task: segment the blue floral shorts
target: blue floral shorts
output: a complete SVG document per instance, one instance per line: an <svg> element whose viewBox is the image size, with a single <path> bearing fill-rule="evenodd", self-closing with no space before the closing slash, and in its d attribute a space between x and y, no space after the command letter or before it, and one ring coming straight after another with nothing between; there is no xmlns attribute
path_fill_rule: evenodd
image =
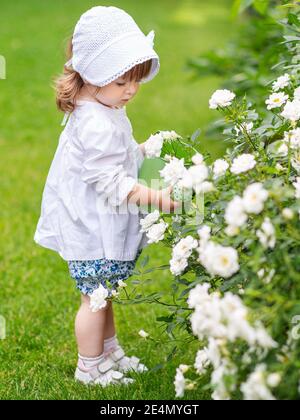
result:
<svg viewBox="0 0 300 420"><path fill-rule="evenodd" d="M113 260L102 258L104 259L88 260L73 260L67 261L71 278L76 279L76 287L85 295L89 295L101 285L107 289L110 297L112 291L117 289L119 280L125 281L127 279L131 276L135 267L137 261L143 250L139 250L135 259L130 261Z"/></svg>

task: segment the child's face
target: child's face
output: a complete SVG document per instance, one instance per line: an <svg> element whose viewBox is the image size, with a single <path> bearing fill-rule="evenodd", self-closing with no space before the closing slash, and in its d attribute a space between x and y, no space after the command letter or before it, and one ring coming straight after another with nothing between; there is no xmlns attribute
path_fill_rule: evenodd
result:
<svg viewBox="0 0 300 420"><path fill-rule="evenodd" d="M101 87L100 91L96 94L96 98L100 101L106 105L113 107L121 107L125 105L135 96L138 91L140 83L136 81L126 81L121 77L107 85L103 87Z"/></svg>

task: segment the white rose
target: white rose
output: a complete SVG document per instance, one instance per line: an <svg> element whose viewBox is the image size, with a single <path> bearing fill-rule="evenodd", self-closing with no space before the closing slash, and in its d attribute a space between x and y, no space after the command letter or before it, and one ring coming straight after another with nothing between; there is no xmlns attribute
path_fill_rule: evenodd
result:
<svg viewBox="0 0 300 420"><path fill-rule="evenodd" d="M183 374L184 373L185 373L189 370L190 366L185 364L181 364L180 363L179 368Z"/></svg>
<svg viewBox="0 0 300 420"><path fill-rule="evenodd" d="M192 181L193 187L197 187L196 186L201 184L207 179L208 175L208 169L206 165L204 164L200 164L192 166L188 169L188 175Z"/></svg>
<svg viewBox="0 0 300 420"><path fill-rule="evenodd" d="M227 206L226 210L225 211L225 220L228 225L232 227L236 227L238 228L243 226L246 222L248 218L246 212L245 213L244 203L241 197L237 196L235 196L232 200Z"/></svg>
<svg viewBox="0 0 300 420"><path fill-rule="evenodd" d="M294 94L294 99L299 99L300 101L300 87L299 87L295 89Z"/></svg>
<svg viewBox="0 0 300 420"><path fill-rule="evenodd" d="M184 165L184 160L183 158L179 160L178 158L174 157L169 161L171 162L167 163L163 169L159 171L164 180L167 185L171 185L174 186L178 181L184 177L187 171Z"/></svg>
<svg viewBox="0 0 300 420"><path fill-rule="evenodd" d="M108 297L108 292L101 284L97 289L93 291L93 292L90 296L90 304L89 306L92 312L96 312L103 308L105 308L107 304L106 298Z"/></svg>
<svg viewBox="0 0 300 420"><path fill-rule="evenodd" d="M145 143L144 145L145 149L145 154L147 158L149 158L160 157L161 151L163 144L163 138L162 136L159 132L158 134L152 135L150 137Z"/></svg>
<svg viewBox="0 0 300 420"><path fill-rule="evenodd" d="M157 222L160 217L160 212L157 210L155 210L155 211L147 215L144 219L140 220L140 225L142 226L140 230L140 232L146 232L153 224Z"/></svg>
<svg viewBox="0 0 300 420"><path fill-rule="evenodd" d="M202 184L195 185L194 189L197 194L202 193L207 193L215 190L215 188L212 182L204 181L206 182L200 183Z"/></svg>
<svg viewBox="0 0 300 420"><path fill-rule="evenodd" d="M266 380L266 365L258 365L255 369L253 373L250 374L246 382L241 385L241 390L244 396L244 399L249 401L268 400L275 400L275 398L270 391L267 385Z"/></svg>
<svg viewBox="0 0 300 420"><path fill-rule="evenodd" d="M198 245L198 241L196 240L191 236L187 236L179 241L174 247L173 250L173 258L178 259L185 258L189 258L191 254L193 249L195 249Z"/></svg>
<svg viewBox="0 0 300 420"><path fill-rule="evenodd" d="M229 167L229 164L223 159L218 159L214 162L213 166L213 170L214 178L217 178L224 175Z"/></svg>
<svg viewBox="0 0 300 420"><path fill-rule="evenodd" d="M223 344L221 339L216 339L210 336L207 350L207 354L210 361L216 370L221 365L222 359L221 352L221 348ZM218 301L214 300L214 304Z"/></svg>
<svg viewBox="0 0 300 420"><path fill-rule="evenodd" d="M185 269L188 265L188 260L184 258L179 259L175 258L172 258L170 261L170 270L173 275L176 276L180 275Z"/></svg>
<svg viewBox="0 0 300 420"><path fill-rule="evenodd" d="M208 292L210 288L210 286L207 282L203 284L199 284L190 291L187 303L188 303L189 308L194 308L210 301L210 296Z"/></svg>
<svg viewBox="0 0 300 420"><path fill-rule="evenodd" d="M257 230L256 234L264 248L269 248L273 249L275 247L276 243L275 230L273 225L268 217L266 217L263 222L260 230Z"/></svg>
<svg viewBox="0 0 300 420"><path fill-rule="evenodd" d="M178 186L181 188L188 189L192 189L193 187L193 179L191 174L187 171L186 171L182 179L178 182Z"/></svg>
<svg viewBox="0 0 300 420"><path fill-rule="evenodd" d="M222 90L217 90L212 96L209 101L210 110L211 109L216 109L219 107L227 107L231 105L236 95L232 92L226 89Z"/></svg>
<svg viewBox="0 0 300 420"><path fill-rule="evenodd" d="M234 248L230 247L224 247L220 245L209 242L202 251L199 256L199 260L201 263L211 275L218 275L225 278L229 278L239 270L238 257L238 253Z"/></svg>
<svg viewBox="0 0 300 420"><path fill-rule="evenodd" d="M282 216L287 220L292 220L294 216L294 213L292 209L288 208L284 208L282 212Z"/></svg>
<svg viewBox="0 0 300 420"><path fill-rule="evenodd" d="M285 119L289 120L293 123L294 123L300 119L300 100L296 99L292 100L294 101L288 101L285 106L284 109L281 114Z"/></svg>
<svg viewBox="0 0 300 420"><path fill-rule="evenodd" d="M173 130L171 131L160 131L160 135L164 138L163 139L168 141L169 140L175 140L179 138L181 138L182 137Z"/></svg>
<svg viewBox="0 0 300 420"><path fill-rule="evenodd" d="M291 148L294 149L299 149L300 147L300 128L295 128L297 129L291 130L289 131L284 133L284 141L288 144L286 145L290 144Z"/></svg>
<svg viewBox="0 0 300 420"><path fill-rule="evenodd" d="M288 86L290 81L290 77L287 73L277 79L272 85L273 91L278 92L279 90L284 88Z"/></svg>
<svg viewBox="0 0 300 420"><path fill-rule="evenodd" d="M235 226L230 225L225 228L225 232L229 237L233 237L238 235L240 233L240 229L236 226Z"/></svg>
<svg viewBox="0 0 300 420"><path fill-rule="evenodd" d="M250 185L249 185L244 192L243 197L243 204L246 211L246 212L251 213L258 214L262 211L264 207L264 203L267 199L269 195L268 191L264 189L262 184L260 183L254 183Z"/></svg>
<svg viewBox="0 0 300 420"><path fill-rule="evenodd" d="M197 230L197 232L201 240L206 241L208 241L210 239L211 235L211 228L209 226L205 225L202 226L202 227Z"/></svg>
<svg viewBox="0 0 300 420"><path fill-rule="evenodd" d="M148 244L154 243L158 243L160 241L164 239L164 235L166 230L168 226L168 224L163 221L162 221L159 223L155 224L150 227L146 234L146 235L149 240L148 239Z"/></svg>
<svg viewBox="0 0 300 420"><path fill-rule="evenodd" d="M176 395L177 398L181 398L184 396L184 392L186 387L186 382L184 376L182 372L178 367L176 370L176 374L174 382L175 389Z"/></svg>
<svg viewBox="0 0 300 420"><path fill-rule="evenodd" d="M143 330L140 330L138 334L143 338L146 338L150 335L142 329Z"/></svg>
<svg viewBox="0 0 300 420"><path fill-rule="evenodd" d="M280 374L278 373L272 373L274 374L270 374L267 378L267 383L271 388L275 388L276 387L280 384L281 380L282 379Z"/></svg>
<svg viewBox="0 0 300 420"><path fill-rule="evenodd" d="M197 353L195 361L194 366L198 374L201 375L205 373L206 373L208 366L209 368L210 362L207 352L207 351L206 347L204 350L199 350Z"/></svg>
<svg viewBox="0 0 300 420"><path fill-rule="evenodd" d="M193 161L194 165L201 165L204 161L203 155L199 153L196 153L192 158L192 163Z"/></svg>
<svg viewBox="0 0 300 420"><path fill-rule="evenodd" d="M286 102L289 98L290 97L283 92L278 92L280 93L275 93L271 94L269 98L266 101L267 109L270 110L280 107L284 104L286 103Z"/></svg>
<svg viewBox="0 0 300 420"><path fill-rule="evenodd" d="M120 288L124 288L128 286L127 285L124 281L120 280L118 281L118 285Z"/></svg>
<svg viewBox="0 0 300 420"><path fill-rule="evenodd" d="M238 257L238 253L234 248L230 247L224 247L220 245L216 247L216 252L213 263L212 270L214 272L218 275L225 278L229 278L239 270Z"/></svg>
<svg viewBox="0 0 300 420"><path fill-rule="evenodd" d="M256 166L256 162L255 157L251 154L243 154L235 158L231 167L231 172L234 174L239 174L248 171Z"/></svg>

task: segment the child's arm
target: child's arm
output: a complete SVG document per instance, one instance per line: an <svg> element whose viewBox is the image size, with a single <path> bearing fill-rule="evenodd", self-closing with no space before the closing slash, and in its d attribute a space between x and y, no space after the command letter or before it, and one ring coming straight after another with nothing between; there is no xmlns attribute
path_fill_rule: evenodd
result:
<svg viewBox="0 0 300 420"><path fill-rule="evenodd" d="M171 199L170 195L173 189L172 186L161 190L157 190L149 188L143 185L138 183L128 195L127 198L127 202L136 204L139 206L147 206L151 204L158 208L162 211L166 213L173 211L181 205L181 203L175 202ZM145 148L145 142L138 145L144 157L146 153Z"/></svg>
<svg viewBox="0 0 300 420"><path fill-rule="evenodd" d="M160 210L166 213L172 212L181 205L181 203L173 201L170 196L173 188L171 186L161 190L157 190L149 188L141 184L137 183L131 192L128 194L127 199L128 203L133 203L139 206L147 206L151 204L158 208Z"/></svg>

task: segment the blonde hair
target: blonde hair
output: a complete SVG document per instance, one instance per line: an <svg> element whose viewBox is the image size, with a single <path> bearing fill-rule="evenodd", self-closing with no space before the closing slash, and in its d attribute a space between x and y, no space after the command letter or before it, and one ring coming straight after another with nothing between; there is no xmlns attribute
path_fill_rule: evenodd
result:
<svg viewBox="0 0 300 420"><path fill-rule="evenodd" d="M65 66L62 75L61 75L55 79L56 102L58 109L64 112L72 112L76 106L76 100L79 93L84 84L84 82L79 73L70 67ZM135 66L124 74L121 77L126 81L139 81L149 75L151 68L152 61L151 59ZM68 60L72 57L72 37L68 42L66 55ZM97 93L102 89L99 86Z"/></svg>

